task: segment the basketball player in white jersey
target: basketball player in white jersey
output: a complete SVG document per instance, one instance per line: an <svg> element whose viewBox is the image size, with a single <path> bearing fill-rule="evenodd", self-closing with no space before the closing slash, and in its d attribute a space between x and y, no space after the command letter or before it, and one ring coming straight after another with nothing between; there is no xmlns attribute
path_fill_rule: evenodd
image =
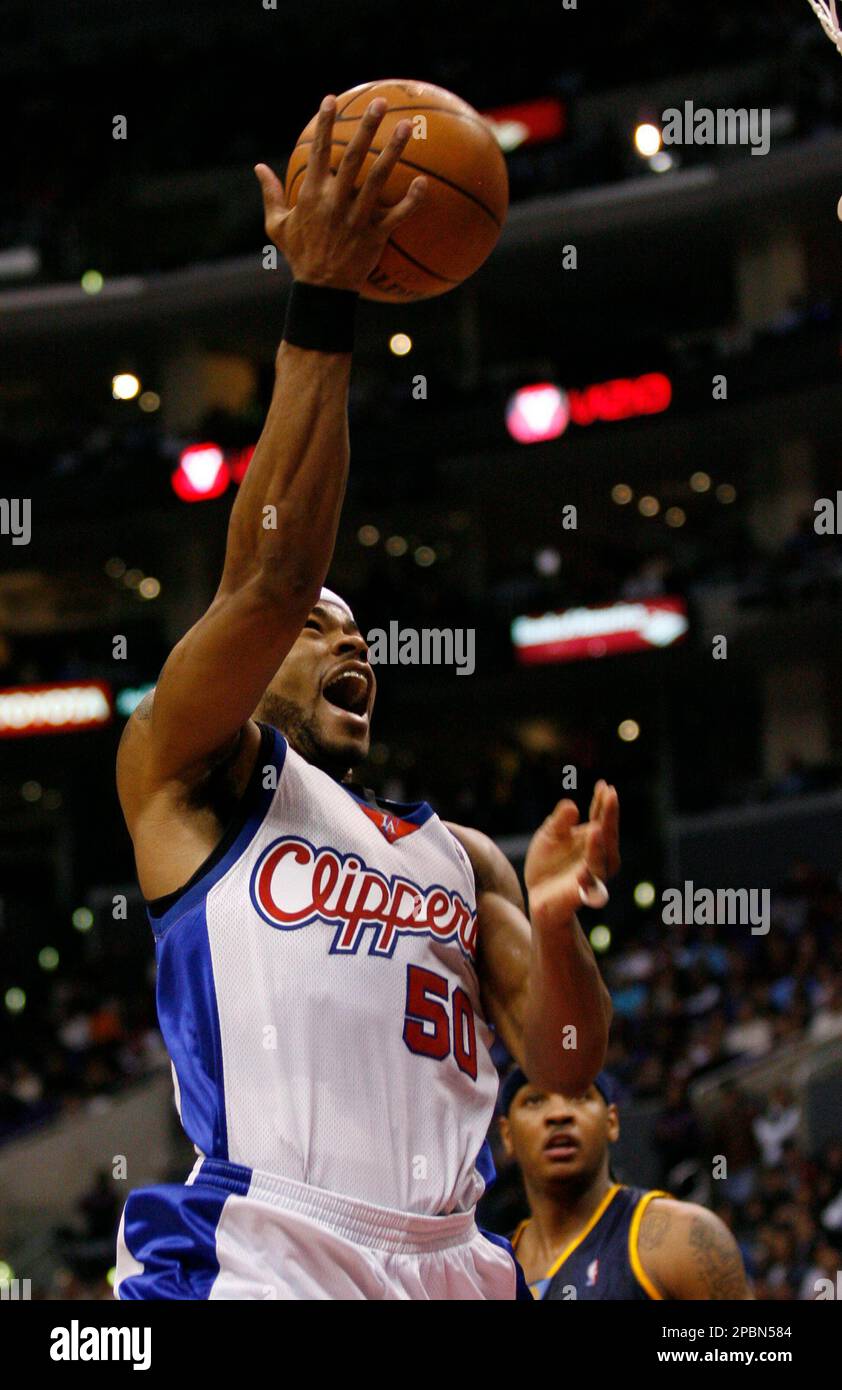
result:
<svg viewBox="0 0 842 1390"><path fill-rule="evenodd" d="M587 825L562 801L533 838L526 865L528 917L515 873L486 836L442 823L428 805L388 806L349 784L349 771L367 756L375 683L363 638L346 603L322 586L331 561L348 467L347 400L355 300L392 233L425 193L421 178L392 210L379 207L379 194L411 131L402 121L355 194L353 185L386 106L374 101L334 174L328 165L336 101L325 98L299 202L288 212L280 183L266 166L258 166L269 234L291 265L294 281L268 418L232 511L222 579L209 609L171 652L154 692L129 721L118 756L119 792L156 941L159 1020L172 1061L179 1116L199 1156L187 1183L136 1190L127 1200L118 1240L117 1296L122 1299L503 1299L528 1295L507 1242L480 1233L473 1212L490 1171L483 1146L498 1088L489 1048L494 1028L518 1062L549 1089L580 1092L601 1069L611 1004L574 910L582 901L604 902L604 879L616 869L617 801L614 789L599 783Z"/></svg>

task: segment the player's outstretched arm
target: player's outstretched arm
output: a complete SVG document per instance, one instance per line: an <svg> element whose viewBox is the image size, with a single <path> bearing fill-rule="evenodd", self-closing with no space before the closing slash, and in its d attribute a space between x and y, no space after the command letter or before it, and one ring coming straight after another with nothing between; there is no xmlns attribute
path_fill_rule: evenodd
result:
<svg viewBox="0 0 842 1390"><path fill-rule="evenodd" d="M470 857L476 878L478 917L478 966L484 1001L490 1019L507 1048L532 1081L548 1090L575 1096L585 1091L603 1065L612 1010L610 998L590 947L576 918L580 886L614 874L618 867L618 807L616 791L601 781L596 787L587 824L579 826L575 804L564 800L534 835L524 871L530 900L525 905L516 874L499 848L478 832L451 825Z"/></svg>
<svg viewBox="0 0 842 1390"><path fill-rule="evenodd" d="M642 1217L638 1242L638 1255L646 1275L664 1298L674 1300L752 1300L741 1255L734 1237L718 1216L700 1205L658 1197L649 1203Z"/></svg>
<svg viewBox="0 0 842 1390"><path fill-rule="evenodd" d="M380 202L381 191L412 130L402 121L369 170L358 192L353 187L385 109L385 101L373 101L334 174L329 167L335 98L323 101L298 204L289 210L280 181L265 164L255 167L263 195L267 233L291 265L299 310L297 338L312 338L314 295L321 318L315 334L324 332L324 315L339 317L342 345L282 342L277 356L275 388L266 422L231 514L223 574L211 606L173 650L162 671L151 706L131 721L117 769L123 808L131 820L132 805L169 781L190 781L235 740L306 620L330 565L348 470L347 397L351 357L348 343L356 297L377 262L393 229L414 210L424 193L424 179L416 179L401 203L385 209Z"/></svg>
<svg viewBox="0 0 842 1390"><path fill-rule="evenodd" d="M604 882L619 869L619 807L616 789L600 780L595 787L587 821L580 824L578 809L570 799L561 800L532 837L523 870L532 932L523 1026L526 1074L539 1085L568 1094L579 1094L587 1088L603 1065L612 1013L610 998L589 943L575 915L582 905L601 906L607 898Z"/></svg>

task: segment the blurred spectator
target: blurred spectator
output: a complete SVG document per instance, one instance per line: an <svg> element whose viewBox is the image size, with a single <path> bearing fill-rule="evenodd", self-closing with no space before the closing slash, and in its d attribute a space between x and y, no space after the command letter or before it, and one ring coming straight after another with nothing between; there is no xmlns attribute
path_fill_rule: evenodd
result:
<svg viewBox="0 0 842 1390"><path fill-rule="evenodd" d="M842 1035L842 979L837 978L831 990L827 1002L815 1014L809 1026L809 1036L813 1041L822 1042Z"/></svg>
<svg viewBox="0 0 842 1390"><path fill-rule="evenodd" d="M763 1163L767 1166L774 1166L780 1162L786 1142L796 1136L801 1118L800 1107L794 1103L787 1088L781 1084L773 1092L766 1110L755 1118L753 1122L754 1135L760 1147Z"/></svg>
<svg viewBox="0 0 842 1390"><path fill-rule="evenodd" d="M745 998L737 1004L736 1020L726 1032L725 1040L728 1050L735 1056L761 1057L771 1049L773 1038L773 1030L769 1019L760 1016L752 998Z"/></svg>

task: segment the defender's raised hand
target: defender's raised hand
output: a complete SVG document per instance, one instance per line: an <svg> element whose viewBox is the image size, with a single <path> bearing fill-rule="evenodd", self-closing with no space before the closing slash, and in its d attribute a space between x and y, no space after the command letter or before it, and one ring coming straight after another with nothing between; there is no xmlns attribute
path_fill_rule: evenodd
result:
<svg viewBox="0 0 842 1390"><path fill-rule="evenodd" d="M281 181L265 163L254 167L263 193L266 233L288 261L296 281L359 292L378 263L390 234L418 207L428 185L422 175L414 179L404 197L392 207L384 207L380 200L384 187L411 134L411 123L400 120L385 148L378 154L360 188L354 188L357 177L388 105L381 97L372 101L342 157L335 175L329 168L336 104L333 95L322 100L311 152L295 208L289 209Z"/></svg>
<svg viewBox="0 0 842 1390"><path fill-rule="evenodd" d="M525 880L529 897L529 912L534 927L548 929L568 923L582 905L601 906L606 899L603 881L617 872L619 865L619 804L615 788L600 780L596 785L587 822L580 825L578 809L570 799L562 800L536 832L531 841L525 863Z"/></svg>

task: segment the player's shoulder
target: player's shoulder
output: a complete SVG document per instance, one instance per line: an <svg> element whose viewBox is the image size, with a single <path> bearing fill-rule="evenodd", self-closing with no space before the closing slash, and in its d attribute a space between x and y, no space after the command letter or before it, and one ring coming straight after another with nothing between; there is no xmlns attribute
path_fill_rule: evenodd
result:
<svg viewBox="0 0 842 1390"><path fill-rule="evenodd" d="M667 1194L658 1193L647 1201L641 1218L638 1236L638 1254L645 1271L666 1297L718 1298L743 1296L744 1276L741 1257L734 1236L718 1215L700 1204L682 1201Z"/></svg>
<svg viewBox="0 0 842 1390"><path fill-rule="evenodd" d="M136 707L128 719L120 737L116 762L118 792L124 808L127 800L131 801L139 789L148 760L145 751L148 747L149 731L154 702L154 690L146 694Z"/></svg>
<svg viewBox="0 0 842 1390"><path fill-rule="evenodd" d="M156 775L156 734L154 720L154 689L144 697L130 716L119 742L116 767L118 796L127 819L142 809L150 797L166 791L168 785ZM228 769L232 782L241 788L248 779L261 743L261 730L254 720L248 720L236 735L218 750L178 778L172 789L178 798L224 766Z"/></svg>
<svg viewBox="0 0 842 1390"><path fill-rule="evenodd" d="M685 1242L695 1234L703 1232L727 1232L727 1228L716 1214L700 1204L682 1201L665 1192L644 1193L644 1200L648 1197L640 1222L641 1244L647 1243L653 1248L666 1237Z"/></svg>
<svg viewBox="0 0 842 1390"><path fill-rule="evenodd" d="M504 853L488 835L478 830L450 822L444 822L446 827L462 845L469 859L479 891L496 892L517 902L523 901L517 875Z"/></svg>

